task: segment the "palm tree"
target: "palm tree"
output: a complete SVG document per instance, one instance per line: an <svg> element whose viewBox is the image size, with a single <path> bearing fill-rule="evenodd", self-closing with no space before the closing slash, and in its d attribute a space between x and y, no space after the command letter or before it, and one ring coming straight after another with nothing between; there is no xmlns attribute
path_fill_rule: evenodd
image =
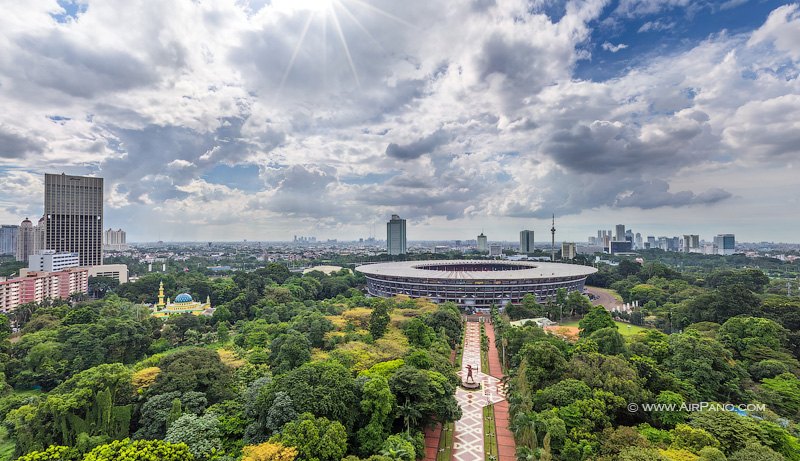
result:
<svg viewBox="0 0 800 461"><path fill-rule="evenodd" d="M410 434L410 425L412 424L416 425L418 421L422 416L422 414L407 398L405 403L397 406L398 413L400 414L404 421L406 428L407 434Z"/></svg>

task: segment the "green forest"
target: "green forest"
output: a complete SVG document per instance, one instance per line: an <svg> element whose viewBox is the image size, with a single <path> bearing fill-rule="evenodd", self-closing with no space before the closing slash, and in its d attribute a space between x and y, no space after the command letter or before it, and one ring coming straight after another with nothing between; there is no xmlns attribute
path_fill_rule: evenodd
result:
<svg viewBox="0 0 800 461"><path fill-rule="evenodd" d="M0 320L0 460L34 461L153 460L410 461L424 457L424 428L457 420L462 415L454 395L459 382L456 364L465 328L458 306L405 298L383 299L364 297L363 278L350 272L294 274L278 263L254 270L212 279L199 272L146 275L134 283L104 287L102 299L70 304L64 301L25 305ZM542 305L530 297L503 312L494 307L490 317L498 351L502 349L512 429L519 461L650 460L757 461L800 460L797 422L800 417L800 298L778 294L768 276L756 269L718 269L705 274L685 273L664 264L625 262L592 275L590 284L613 289L627 302L639 301L641 309L613 315L578 293L562 293ZM209 297L216 310L211 317L184 315L157 320L142 303L154 303L161 281L168 295L186 292L199 299ZM511 327L510 320L542 316L579 322L577 338L562 337L532 325ZM692 407L700 402L742 405L742 412ZM632 334L620 334L619 321L646 327ZM655 403L675 406L672 412L647 407Z"/></svg>

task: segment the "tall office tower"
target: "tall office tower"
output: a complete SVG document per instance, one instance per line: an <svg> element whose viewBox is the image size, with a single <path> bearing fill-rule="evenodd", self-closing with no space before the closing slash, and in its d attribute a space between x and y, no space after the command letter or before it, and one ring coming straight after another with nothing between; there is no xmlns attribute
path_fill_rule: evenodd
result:
<svg viewBox="0 0 800 461"><path fill-rule="evenodd" d="M46 248L45 236L46 232L46 221L43 215L38 221L37 225L33 226L33 235L34 239L33 244L33 255L38 251L47 249Z"/></svg>
<svg viewBox="0 0 800 461"><path fill-rule="evenodd" d="M624 240L634 242L634 235L632 231L632 230L629 229L625 231L625 236Z"/></svg>
<svg viewBox="0 0 800 461"><path fill-rule="evenodd" d="M530 230L524 230L520 232L520 253L530 253L534 252L534 231Z"/></svg>
<svg viewBox="0 0 800 461"><path fill-rule="evenodd" d="M635 236L635 244L637 249L642 249L643 247L643 239L641 233L636 233Z"/></svg>
<svg viewBox="0 0 800 461"><path fill-rule="evenodd" d="M102 239L103 233L103 178L76 176L61 174L45 174L45 246L49 249L58 252L78 253L81 267L101 265L103 261Z"/></svg>
<svg viewBox="0 0 800 461"><path fill-rule="evenodd" d="M554 224L554 213L552 217L551 238L551 261L555 261L555 247L554 243L555 239L555 234L556 230Z"/></svg>
<svg viewBox="0 0 800 461"><path fill-rule="evenodd" d="M647 241L649 244L651 249L653 249L657 247L657 241L655 237L653 236L649 236L647 237Z"/></svg>
<svg viewBox="0 0 800 461"><path fill-rule="evenodd" d="M480 252L487 252L489 251L488 240L486 236L482 233L478 236L477 237L477 250Z"/></svg>
<svg viewBox="0 0 800 461"><path fill-rule="evenodd" d="M574 242L570 243L563 241L561 250L562 260L570 259L574 259L577 253L576 250L576 245Z"/></svg>
<svg viewBox="0 0 800 461"><path fill-rule="evenodd" d="M35 229L31 221L26 217L20 224L17 238L16 259L18 261L28 262L30 256L35 253Z"/></svg>
<svg viewBox="0 0 800 461"><path fill-rule="evenodd" d="M18 232L18 225L0 225L0 255L11 254L16 254L17 250Z"/></svg>
<svg viewBox="0 0 800 461"><path fill-rule="evenodd" d="M717 254L722 255L731 255L735 253L735 234L719 234L714 237L714 244L716 248Z"/></svg>
<svg viewBox="0 0 800 461"><path fill-rule="evenodd" d="M619 224L615 226L616 232L614 236L614 240L617 241L625 241L625 225L623 224Z"/></svg>
<svg viewBox="0 0 800 461"><path fill-rule="evenodd" d="M406 241L406 220L399 217L399 215L393 214L389 222L387 222L387 251L389 255L399 255L406 254L407 250Z"/></svg>
<svg viewBox="0 0 800 461"><path fill-rule="evenodd" d="M598 230L597 233L597 241L602 241L603 237L605 233L604 231Z"/></svg>

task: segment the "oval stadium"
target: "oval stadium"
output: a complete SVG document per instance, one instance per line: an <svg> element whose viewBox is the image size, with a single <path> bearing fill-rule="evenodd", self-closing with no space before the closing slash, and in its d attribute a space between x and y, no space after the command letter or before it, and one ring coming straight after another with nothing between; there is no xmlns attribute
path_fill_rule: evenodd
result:
<svg viewBox="0 0 800 461"><path fill-rule="evenodd" d="M545 262L486 260L433 260L381 263L362 265L355 269L364 274L367 280L367 290L370 295L380 297L390 297L396 295L405 295L416 298L425 297L436 303L450 301L464 307L487 308L494 304L500 306L510 303L517 304L528 293L534 294L540 303L553 296L560 287L570 291L582 291L587 276L598 271L589 266Z"/></svg>

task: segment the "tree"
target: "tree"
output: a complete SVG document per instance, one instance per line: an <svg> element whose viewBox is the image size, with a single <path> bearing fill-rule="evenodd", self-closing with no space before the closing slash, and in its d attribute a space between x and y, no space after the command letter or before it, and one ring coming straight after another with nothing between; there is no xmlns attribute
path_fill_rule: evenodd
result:
<svg viewBox="0 0 800 461"><path fill-rule="evenodd" d="M416 458L416 454L415 449L412 443L402 436L396 434L388 437L381 448L381 455L389 457L393 460L406 461L414 461Z"/></svg>
<svg viewBox="0 0 800 461"><path fill-rule="evenodd" d="M560 379L567 367L567 362L561 352L554 346L548 342L538 341L526 345L521 352L527 364L525 372L529 384L534 388L541 388L553 383Z"/></svg>
<svg viewBox="0 0 800 461"><path fill-rule="evenodd" d="M189 447L189 451L199 460L207 459L220 449L222 443L220 438L219 423L217 416L213 414L207 414L202 416L198 416L193 414L184 414L168 427L164 441L171 443L184 443Z"/></svg>
<svg viewBox="0 0 800 461"><path fill-rule="evenodd" d="M232 393L233 379L232 369L222 363L216 351L204 348L188 348L164 357L158 365L161 371L158 375L154 384L149 387L148 394L153 395L176 391L183 393L193 391L201 392L205 394L210 404L216 403L231 397Z"/></svg>
<svg viewBox="0 0 800 461"><path fill-rule="evenodd" d="M297 413L295 409L291 397L285 392L281 391L276 393L275 398L271 406L267 412L267 416L265 424L266 428L272 433L277 432L287 423L297 418Z"/></svg>
<svg viewBox="0 0 800 461"><path fill-rule="evenodd" d="M680 394L667 390L659 393L656 399L656 403L662 405L662 407L671 407L672 409L663 411L657 410L653 410L653 418L664 426L672 427L685 421L687 417L687 412L680 409L685 402L684 398Z"/></svg>
<svg viewBox="0 0 800 461"><path fill-rule="evenodd" d="M303 413L298 420L287 423L279 434L273 437L270 442L277 442L287 446L296 447L298 454L298 459L308 461L339 461L344 457L347 447L347 434L344 426L337 421L332 421L323 417L315 417L310 413Z"/></svg>
<svg viewBox="0 0 800 461"><path fill-rule="evenodd" d="M360 407L364 414L370 416L367 424L357 432L357 438L362 454L369 455L376 453L381 447L388 434L389 418L395 406L395 398L391 391L387 379L381 376L373 376L363 385Z"/></svg>
<svg viewBox="0 0 800 461"><path fill-rule="evenodd" d="M674 334L669 336L669 346L670 354L664 363L678 378L686 380L692 384L698 392L696 398L707 401L729 401L740 396L741 392L740 380L745 372L734 362L729 351L718 342L712 339L703 337L693 331L688 331L682 334Z"/></svg>
<svg viewBox="0 0 800 461"><path fill-rule="evenodd" d="M579 335L581 338L590 336L594 332L603 328L616 328L616 325L610 313L602 306L596 306L589 311L579 322L580 331Z"/></svg>
<svg viewBox="0 0 800 461"><path fill-rule="evenodd" d="M461 415L461 411L454 397L455 385L443 375L435 371L418 369L405 365L396 370L389 380L389 386L396 399L398 416L402 419L408 434L412 428L420 429L433 420L440 422L444 422L457 420Z"/></svg>
<svg viewBox="0 0 800 461"><path fill-rule="evenodd" d="M388 305L384 302L378 302L376 306L372 310L369 321L369 331L374 339L379 339L386 333L390 320Z"/></svg>
<svg viewBox="0 0 800 461"><path fill-rule="evenodd" d="M599 352L606 355L615 355L624 353L625 349L625 343L615 324L615 327L606 327L595 331L589 335L588 339L592 340L597 343Z"/></svg>
<svg viewBox="0 0 800 461"><path fill-rule="evenodd" d="M760 394L764 402L768 404L772 408L779 414L797 420L800 415L800 380L793 373L784 373L772 378L767 378L762 381L761 386L762 391Z"/></svg>
<svg viewBox="0 0 800 461"><path fill-rule="evenodd" d="M728 461L785 461L785 457L769 448L759 444L748 444L742 449L737 451L728 457Z"/></svg>
<svg viewBox="0 0 800 461"><path fill-rule="evenodd" d="M280 335L273 340L270 347L271 351L269 362L276 373L282 373L294 369L307 362L311 359L310 343L306 335L291 329L288 333Z"/></svg>
<svg viewBox="0 0 800 461"><path fill-rule="evenodd" d="M275 400L278 392L284 392L290 397L294 408L298 413L308 412L341 422L350 429L354 422L354 414L353 409L356 405L355 383L349 370L336 361L306 363L297 368L277 377L272 384L265 387L257 400L258 414L266 416Z"/></svg>
<svg viewBox="0 0 800 461"><path fill-rule="evenodd" d="M701 428L694 428L686 424L679 424L672 430L673 436L672 448L682 449L686 449L696 454L705 447L720 448L720 443L715 437L705 430Z"/></svg>
<svg viewBox="0 0 800 461"><path fill-rule="evenodd" d="M584 315L592 309L591 301L584 295L578 291L571 291L567 296L564 306L565 313L570 316L579 315Z"/></svg>
<svg viewBox="0 0 800 461"><path fill-rule="evenodd" d="M175 421L183 414L199 414L205 409L208 403L204 393L192 391L186 392L182 394L176 390L168 393L154 395L148 398L141 407L138 429L134 435L135 439L160 439L164 437L169 423Z"/></svg>
<svg viewBox="0 0 800 461"><path fill-rule="evenodd" d="M437 332L444 331L447 337L448 342L451 348L454 348L461 337L462 329L462 322L457 308L448 307L448 303L443 303L432 313L425 317L424 322Z"/></svg>
<svg viewBox="0 0 800 461"><path fill-rule="evenodd" d="M150 461L154 460L165 461L194 461L195 457L189 450L188 446L184 444L175 444L159 440L140 440L132 441L128 439L117 440L105 445L101 445L95 448L84 457L82 461Z"/></svg>
<svg viewBox="0 0 800 461"><path fill-rule="evenodd" d="M430 348L431 343L436 340L436 333L431 327L427 325L419 318L413 318L407 322L404 327L404 332L408 338L410 344L425 349Z"/></svg>
<svg viewBox="0 0 800 461"><path fill-rule="evenodd" d="M774 358L772 357L762 357L762 355L771 355L771 351L781 351L786 344L788 331L775 321L763 318L742 316L728 319L720 328L717 335L720 342L734 352L736 357L750 360L764 358Z"/></svg>
<svg viewBox="0 0 800 461"><path fill-rule="evenodd" d="M291 447L287 447L280 443L265 442L257 445L250 445L243 447L242 451L243 455L242 461L294 461L298 454L297 448Z"/></svg>
<svg viewBox="0 0 800 461"><path fill-rule="evenodd" d="M66 460L69 453L70 448L66 446L57 446L53 445L48 447L45 451L33 451L17 458L17 461L61 461Z"/></svg>

